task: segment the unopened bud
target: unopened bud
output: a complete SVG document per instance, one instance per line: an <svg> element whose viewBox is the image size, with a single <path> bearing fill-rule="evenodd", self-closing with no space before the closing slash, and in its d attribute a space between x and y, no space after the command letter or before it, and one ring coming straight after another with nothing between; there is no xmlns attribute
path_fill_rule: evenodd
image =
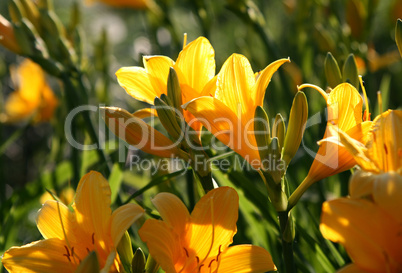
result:
<svg viewBox="0 0 402 273"><path fill-rule="evenodd" d="M335 88L338 84L342 83L342 78L340 70L337 62L333 56L330 52L328 52L326 57L324 67L325 65L325 72L326 78L328 83L331 88Z"/></svg>
<svg viewBox="0 0 402 273"><path fill-rule="evenodd" d="M182 102L182 97L181 90L177 74L173 67L170 67L167 83L167 95L168 97L171 101L174 107L182 113L183 111L182 106L181 108Z"/></svg>
<svg viewBox="0 0 402 273"><path fill-rule="evenodd" d="M145 271L146 259L144 254L141 248L137 248L137 249L132 260L132 265L131 263L132 269L132 273L144 273Z"/></svg>
<svg viewBox="0 0 402 273"><path fill-rule="evenodd" d="M397 46L399 50L399 52L402 58L402 20L400 19L398 19L396 25L395 34L395 38Z"/></svg>
<svg viewBox="0 0 402 273"><path fill-rule="evenodd" d="M158 114L159 119L161 123L169 134L173 139L177 140L183 137L183 132L180 126L177 121L176 116L176 109L172 106L170 105L171 101L169 99L166 95L162 94L161 98L155 97L154 102L155 108Z"/></svg>
<svg viewBox="0 0 402 273"><path fill-rule="evenodd" d="M284 143L285 129L285 124L282 115L279 113L278 113L275 118L275 119L272 130L272 138L276 137L278 139L279 149L281 149L282 148Z"/></svg>
<svg viewBox="0 0 402 273"><path fill-rule="evenodd" d="M12 22L17 23L17 22L21 22L22 18L24 18L26 15L23 8L21 4L18 0L10 0L8 6L9 12Z"/></svg>
<svg viewBox="0 0 402 273"><path fill-rule="evenodd" d="M353 54L350 54L346 60L343 67L343 82L348 82L352 85L358 90L359 90L359 79L357 66L356 61Z"/></svg>
<svg viewBox="0 0 402 273"><path fill-rule="evenodd" d="M126 272L130 272L130 268L133 257L133 253L130 236L127 231L126 231L122 237L117 247L117 250L122 264Z"/></svg>
<svg viewBox="0 0 402 273"><path fill-rule="evenodd" d="M292 106L289 119L283 150L283 154L282 158L286 163L287 166L296 153L300 145L303 136L306 123L308 115L308 109L306 96L303 92L299 91L295 96Z"/></svg>
<svg viewBox="0 0 402 273"><path fill-rule="evenodd" d="M90 272L92 273L96 273L100 272L99 263L96 252L95 251L91 251L86 257L79 265L75 271L75 273L86 273Z"/></svg>
<svg viewBox="0 0 402 273"><path fill-rule="evenodd" d="M270 130L269 119L265 111L261 106L257 106L256 111L255 109L254 126L254 132L255 136L261 161L264 162L264 159L268 158L268 146L270 143ZM264 165L263 168L265 169Z"/></svg>
<svg viewBox="0 0 402 273"><path fill-rule="evenodd" d="M20 0L21 6L22 6L27 18L28 18L30 22L34 25L37 30L40 31L39 28L40 27L39 22L39 12L33 0Z"/></svg>

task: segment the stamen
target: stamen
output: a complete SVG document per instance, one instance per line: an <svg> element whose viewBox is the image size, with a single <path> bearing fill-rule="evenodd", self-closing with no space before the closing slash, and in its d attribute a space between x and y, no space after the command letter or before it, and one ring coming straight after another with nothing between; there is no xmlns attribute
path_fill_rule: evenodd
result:
<svg viewBox="0 0 402 273"><path fill-rule="evenodd" d="M68 256L70 256L70 253L68 247L64 245L65 248Z"/></svg>
<svg viewBox="0 0 402 273"><path fill-rule="evenodd" d="M209 264L208 267L210 268L212 263L216 260L214 259L212 259Z"/></svg>
<svg viewBox="0 0 402 273"><path fill-rule="evenodd" d="M365 105L365 109L367 112L365 121L371 120L370 119L370 114L368 100L367 94L362 80L362 76L360 75L359 74L359 79L362 90L364 97Z"/></svg>
<svg viewBox="0 0 402 273"><path fill-rule="evenodd" d="M87 253L90 253L90 250L87 248L86 247Z"/></svg>
<svg viewBox="0 0 402 273"><path fill-rule="evenodd" d="M384 149L386 154L388 155L388 150L386 144L384 142Z"/></svg>
<svg viewBox="0 0 402 273"><path fill-rule="evenodd" d="M187 249L183 247L184 250L186 254L187 258L189 258L189 255Z"/></svg>
<svg viewBox="0 0 402 273"><path fill-rule="evenodd" d="M74 256L74 247L72 247L71 250L71 256Z"/></svg>
<svg viewBox="0 0 402 273"><path fill-rule="evenodd" d="M382 96L381 91L378 91L377 94L377 98L379 111L380 115L383 111L382 98Z"/></svg>
<svg viewBox="0 0 402 273"><path fill-rule="evenodd" d="M183 50L187 44L187 33L184 33L183 46Z"/></svg>
<svg viewBox="0 0 402 273"><path fill-rule="evenodd" d="M196 255L197 265L200 263L200 258L197 256Z"/></svg>
<svg viewBox="0 0 402 273"><path fill-rule="evenodd" d="M219 245L218 255L217 255L216 259L217 263L219 260L219 256L220 256L222 252L221 251L221 246L223 245Z"/></svg>
<svg viewBox="0 0 402 273"><path fill-rule="evenodd" d="M94 246L95 242L95 237L94 239L95 233L93 233L92 236L92 243Z"/></svg>
<svg viewBox="0 0 402 273"><path fill-rule="evenodd" d="M66 258L70 261L68 262L71 262L70 256L66 254L63 254L63 256L68 257Z"/></svg>

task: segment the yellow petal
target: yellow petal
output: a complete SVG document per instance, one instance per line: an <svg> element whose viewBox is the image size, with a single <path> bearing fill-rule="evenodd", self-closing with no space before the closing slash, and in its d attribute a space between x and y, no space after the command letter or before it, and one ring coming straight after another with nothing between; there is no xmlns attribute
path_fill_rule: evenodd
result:
<svg viewBox="0 0 402 273"><path fill-rule="evenodd" d="M257 146L253 130L253 122L247 124L247 126L242 124L243 120L238 118L234 112L221 101L212 97L201 97L191 101L183 107L194 115L203 125L209 131L224 144L241 155L244 158L248 160L253 167L258 167L260 160Z"/></svg>
<svg viewBox="0 0 402 273"><path fill-rule="evenodd" d="M85 231L89 235L94 237L96 241L102 242L106 245L108 244L109 228L109 222L111 215L111 191L107 180L99 172L91 171L83 176L80 181L76 190L75 209L78 225L79 223L81 229Z"/></svg>
<svg viewBox="0 0 402 273"><path fill-rule="evenodd" d="M152 104L156 96L159 96L161 91L155 90L153 86L156 85L152 81L145 69L140 67L121 67L116 73L117 78L118 82L126 91L130 95L136 99L142 101Z"/></svg>
<svg viewBox="0 0 402 273"><path fill-rule="evenodd" d="M244 273L248 272L259 273L257 272L263 273L269 271L276 271L276 267L273 262L272 258L268 251L262 248L257 246L247 245L238 245L230 247L224 252L220 256L221 260L219 266L219 272L232 273Z"/></svg>
<svg viewBox="0 0 402 273"><path fill-rule="evenodd" d="M389 172L381 175L377 175L374 184L373 193L374 201L383 209L388 213L397 221L402 225L402 215L400 209L402 206L402 176L394 172Z"/></svg>
<svg viewBox="0 0 402 273"><path fill-rule="evenodd" d="M32 115L34 114L36 109L39 106L34 101L30 102L29 100L24 99L24 98L20 92L16 91L9 95L5 103L4 109L5 109L6 122L18 122L27 119Z"/></svg>
<svg viewBox="0 0 402 273"><path fill-rule="evenodd" d="M152 84L154 89L157 93L158 98L162 93L167 94L167 81L169 73L169 68L174 65L174 61L168 57L162 56L145 56L143 59L144 66L147 72Z"/></svg>
<svg viewBox="0 0 402 273"><path fill-rule="evenodd" d="M44 87L45 83L45 76L43 71L39 65L28 59L25 59L23 63L18 67L17 74L13 77L17 77L17 81L19 86L19 91L24 99L29 100L30 103L38 105L40 101L42 88Z"/></svg>
<svg viewBox="0 0 402 273"><path fill-rule="evenodd" d="M57 238L63 240L67 240L73 244L79 241L78 240L75 235L75 231L78 229L76 220L74 212L70 211L67 206L60 202L53 200L48 200L39 211L36 220L37 226L42 235L46 239L53 238Z"/></svg>
<svg viewBox="0 0 402 273"><path fill-rule="evenodd" d="M266 90L269 83L274 73L278 70L280 66L287 62L290 62L290 59L280 59L270 64L262 71L259 74L256 84L255 84L251 93L251 97L255 99L254 103L254 107L259 106L263 106L263 103Z"/></svg>
<svg viewBox="0 0 402 273"><path fill-rule="evenodd" d="M363 102L361 97L357 90L351 85L348 83L342 83L337 86L333 89L329 95L327 100L328 110L328 121L336 123L341 130L346 131L353 127L362 122L362 104Z"/></svg>
<svg viewBox="0 0 402 273"><path fill-rule="evenodd" d="M69 272L74 272L76 265L69 261L67 257L63 255L65 252L65 242L59 239L54 238L35 242L19 247L13 247L6 251L2 259L2 263L9 272L22 273L29 273L46 272L50 273Z"/></svg>
<svg viewBox="0 0 402 273"><path fill-rule="evenodd" d="M375 272L387 272L386 267L395 265L395 261L400 261L400 246L402 242L402 237L400 236L401 226L384 212L384 211L372 203L362 199L358 200L343 198L323 203L320 229L324 237L332 241L342 244L355 264L361 268Z"/></svg>
<svg viewBox="0 0 402 273"><path fill-rule="evenodd" d="M194 249L201 260L207 256L216 256L220 251L224 251L233 240L233 237L237 231L236 223L238 218L238 209L239 201L238 196L235 190L229 187L221 187L211 191L204 195L196 205L191 215L191 221L192 221L188 244L189 249Z"/></svg>
<svg viewBox="0 0 402 273"><path fill-rule="evenodd" d="M141 119L135 117L123 109L115 107L105 107L101 108L102 114L105 121L110 130L129 144L148 153L164 157L178 156L182 158L186 158L186 154L178 147L178 143L174 143L160 132L151 127Z"/></svg>
<svg viewBox="0 0 402 273"><path fill-rule="evenodd" d="M349 194L351 198L364 198L372 195L373 192L374 182L377 178L379 176L370 172L366 172L361 170L357 170L353 175L350 180L349 185Z"/></svg>
<svg viewBox="0 0 402 273"><path fill-rule="evenodd" d="M176 196L170 193L158 193L152 200L152 202L157 209L161 216L164 222L165 222L171 226L179 236L183 234L186 228L187 224L190 220L190 215L186 207L180 199Z"/></svg>
<svg viewBox="0 0 402 273"><path fill-rule="evenodd" d="M175 64L174 68L182 73L178 73L179 77L180 84L187 85L193 89L199 97L204 87L215 75L215 67L214 50L211 45L207 39L203 37L200 37L195 40L187 45L180 53Z"/></svg>
<svg viewBox="0 0 402 273"><path fill-rule="evenodd" d="M153 219L148 219L141 228L138 232L140 236L142 241L146 242L149 250L150 255L156 260L163 270L169 273L176 272L175 267L175 262L179 259L181 250L177 249L179 238L176 234L173 233L171 227L167 223Z"/></svg>
<svg viewBox="0 0 402 273"><path fill-rule="evenodd" d="M130 203L120 207L113 212L110 220L111 228L111 234L113 243L116 248L125 232L130 226L144 214L144 209L136 204Z"/></svg>
<svg viewBox="0 0 402 273"><path fill-rule="evenodd" d="M367 155L377 166L380 170L385 172L392 171L397 171L402 175L402 110L389 110L378 117L377 116L373 122L373 127L369 135L370 140L367 144Z"/></svg>
<svg viewBox="0 0 402 273"><path fill-rule="evenodd" d="M357 265L353 264L350 264L346 266L337 271L337 273L372 273L371 271L360 269Z"/></svg>
<svg viewBox="0 0 402 273"><path fill-rule="evenodd" d="M39 118L38 116L39 121L49 121L53 116L53 114L55 110L58 105L58 100L54 94L50 87L47 83L45 83L42 89L41 96L42 100L39 109Z"/></svg>
<svg viewBox="0 0 402 273"><path fill-rule="evenodd" d="M251 106L257 107L254 104L254 98L251 98L251 90L255 83L255 78L250 64L247 58L242 55L237 54L233 54L224 63L218 75L217 84L217 88L214 96L229 108L238 116L243 115L245 116L250 115ZM254 114L254 108L251 113ZM237 109L241 109L240 113Z"/></svg>

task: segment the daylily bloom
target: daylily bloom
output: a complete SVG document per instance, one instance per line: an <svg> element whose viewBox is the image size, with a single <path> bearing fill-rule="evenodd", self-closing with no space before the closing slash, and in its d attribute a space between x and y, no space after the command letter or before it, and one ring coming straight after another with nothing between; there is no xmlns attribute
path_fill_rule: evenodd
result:
<svg viewBox="0 0 402 273"><path fill-rule="evenodd" d="M201 273L212 272L238 273L247 272L263 272L277 270L270 255L266 250L260 247L249 245L239 245L229 247L237 230L236 223L238 216L238 195L234 189L227 187L221 187L210 191L199 200L191 214L179 198L169 193L160 193L152 200L163 220L148 219L139 231L140 238L146 242L151 255L167 273L190 273L197 272Z"/></svg>
<svg viewBox="0 0 402 273"><path fill-rule="evenodd" d="M108 183L99 172L92 171L82 177L77 188L75 200L71 210L61 202L50 200L46 202L38 213L36 221L39 230L45 239L28 244L21 247L12 247L4 253L2 263L9 272L74 272L90 251L96 251L100 268L104 268L102 272L120 272L122 266L116 248L123 235L133 222L143 215L144 210L136 204L127 204L120 207L112 213L111 208L111 191Z"/></svg>
<svg viewBox="0 0 402 273"><path fill-rule="evenodd" d="M1 15L0 16L0 44L11 51L17 54L21 54L21 50L17 42L15 37L13 28L10 22Z"/></svg>
<svg viewBox="0 0 402 273"><path fill-rule="evenodd" d="M376 183L386 183L390 180L397 181L402 181L402 110L388 110L375 118L368 134L368 140L366 145L355 140L342 131L339 132L340 141L355 159L361 170L357 171L352 177L350 183L350 193L352 197L363 197L372 194L376 187Z"/></svg>
<svg viewBox="0 0 402 273"><path fill-rule="evenodd" d="M328 139L334 136L334 131L328 128L333 124L352 138L364 143L366 143L371 121L363 121L362 116L362 110L363 102L362 98L356 89L348 83L342 83L335 87L328 95L323 91L320 92L326 100L327 104L328 124L323 139ZM356 165L356 161L345 148L338 145L330 141L320 141L320 146L307 176L291 196L289 200L289 206L292 207L298 200L308 187L314 183L326 177L331 176L349 169Z"/></svg>
<svg viewBox="0 0 402 273"><path fill-rule="evenodd" d="M58 101L48 84L46 83L45 74L39 66L27 58L15 71L12 71L12 75L16 84L18 89L12 93L10 95L6 101L4 108L5 112L1 114L0 120L4 122L17 122L29 119L33 116L33 122L49 121L53 115L53 113L58 104Z"/></svg>
<svg viewBox="0 0 402 273"><path fill-rule="evenodd" d="M184 105L183 107L193 114L209 131L223 143L239 154L244 158L254 167L259 168L261 164L257 145L254 133L254 116L257 105L262 107L266 89L273 75L280 66L285 63L291 61L288 59L281 59L274 62L269 65L263 70L255 75L247 58L242 55L236 54L232 54L223 65L217 77L215 96L206 96L195 99Z"/></svg>
<svg viewBox="0 0 402 273"><path fill-rule="evenodd" d="M353 156L361 169L353 174L350 180L350 198L342 198L324 203L320 228L325 238L343 244L354 263L344 268L340 272L400 272L402 268L402 255L400 249L402 241L402 215L399 210L402 205L402 145L401 141L402 129L402 110L389 110L375 118L369 133L366 145L355 140L343 132L339 130L340 141Z"/></svg>
<svg viewBox="0 0 402 273"><path fill-rule="evenodd" d="M194 41L185 46L175 62L167 56L145 56L143 60L145 68L139 67L124 67L118 70L116 74L119 84L126 90L128 94L138 100L153 104L155 97L159 97L163 94L167 94L167 81L170 67L173 67L178 76L182 94L182 103L185 103L195 98L202 96L213 96L215 91L215 69L214 50L208 40L203 37L199 37ZM194 130L199 131L202 125L188 112L184 111L184 117Z"/></svg>

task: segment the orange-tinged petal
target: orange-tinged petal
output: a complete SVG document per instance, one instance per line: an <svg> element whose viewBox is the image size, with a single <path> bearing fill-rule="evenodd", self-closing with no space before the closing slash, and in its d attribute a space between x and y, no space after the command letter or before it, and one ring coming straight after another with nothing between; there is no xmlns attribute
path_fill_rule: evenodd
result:
<svg viewBox="0 0 402 273"><path fill-rule="evenodd" d="M69 272L74 272L76 265L69 261L67 257L63 255L65 248L65 242L62 240L54 238L35 242L19 247L13 247L6 251L2 259L2 263L9 272L22 273L33 273L42 272L46 273Z"/></svg>
<svg viewBox="0 0 402 273"><path fill-rule="evenodd" d="M328 121L336 123L341 130L346 131L353 127L362 122L362 109L363 101L359 93L353 86L348 83L342 83L335 87L330 93L327 100L328 110Z"/></svg>
<svg viewBox="0 0 402 273"><path fill-rule="evenodd" d="M78 238L76 238L75 233L78 228L77 223L75 217L75 213L69 210L67 206L60 202L53 200L48 200L42 207L39 211L36 220L37 226L42 235L45 239L54 238L65 240L67 235L67 240L73 244L78 243Z"/></svg>
<svg viewBox="0 0 402 273"><path fill-rule="evenodd" d="M350 264L346 266L337 271L337 273L371 273L371 271L361 269L361 268L354 264Z"/></svg>
<svg viewBox="0 0 402 273"><path fill-rule="evenodd" d="M214 50L211 45L207 39L203 37L200 37L188 44L180 53L175 64L174 69L181 71L178 74L180 78L179 79L181 85L188 85L196 91L199 97L204 87L215 75L215 61L214 57L215 55Z"/></svg>
<svg viewBox="0 0 402 273"><path fill-rule="evenodd" d="M320 229L324 237L338 243L342 244L355 264L361 268L375 272L387 272L385 265L391 265L401 260L400 247L402 241L402 237L398 234L402 231L400 225L381 209L371 202L361 199L359 200L343 198L323 203Z"/></svg>
<svg viewBox="0 0 402 273"><path fill-rule="evenodd" d="M394 172L390 172L379 175L376 175L376 179L374 183L373 193L374 201L397 221L402 225L402 214L400 208L402 208L402 176Z"/></svg>
<svg viewBox="0 0 402 273"><path fill-rule="evenodd" d="M157 112L155 108L145 108L143 109L142 109L135 111L132 115L137 118L142 119L150 117L154 117L158 116Z"/></svg>
<svg viewBox="0 0 402 273"><path fill-rule="evenodd" d="M17 54L21 54L21 50L16 40L13 27L10 22L1 15L0 16L0 44L4 46L4 47Z"/></svg>
<svg viewBox="0 0 402 273"><path fill-rule="evenodd" d="M255 99L253 107L259 106L263 106L264 97L266 92L266 89L274 73L278 70L280 66L287 62L291 62L290 61L289 57L288 59L280 59L268 65L265 69L260 72L256 83L253 88L251 95L252 98L256 98ZM254 111L252 114L254 115Z"/></svg>
<svg viewBox="0 0 402 273"><path fill-rule="evenodd" d="M201 260L207 257L207 255L216 256L220 251L224 251L233 240L233 237L237 231L236 223L238 218L238 196L235 190L229 187L221 187L210 191L205 195L204 195L196 205L191 215L192 226L189 236L189 243L188 247L191 249L195 249Z"/></svg>
<svg viewBox="0 0 402 273"><path fill-rule="evenodd" d="M130 203L120 207L113 212L110 221L110 225L112 239L114 246L117 246L127 229L137 220L141 217L145 212L143 208L136 204Z"/></svg>
<svg viewBox="0 0 402 273"><path fill-rule="evenodd" d="M248 59L242 55L236 54L232 54L224 63L218 75L217 84L217 88L214 96L218 99L235 113L239 116L242 115L246 116L250 115L250 109L254 113L255 109L251 109L252 107L256 107L252 98L250 92L255 83L255 77ZM240 106L241 112L239 113L238 109Z"/></svg>
<svg viewBox="0 0 402 273"><path fill-rule="evenodd" d="M164 56L145 56L143 59L144 66L151 80L151 83L158 94L158 98L163 93L167 94L167 81L169 73L169 68L174 65L174 61L168 57Z"/></svg>
<svg viewBox="0 0 402 273"><path fill-rule="evenodd" d="M253 124L244 125L241 124L243 120L239 119L231 109L218 99L211 97L201 97L191 101L183 107L194 115L203 125L210 132L223 143L238 153L247 160L256 168L256 164L252 161L259 161L259 155L257 146L253 132Z"/></svg>
<svg viewBox="0 0 402 273"><path fill-rule="evenodd" d="M277 270L274 264L271 256L268 251L262 248L257 246L247 245L238 245L230 247L224 252L220 256L221 259L218 272L233 273L242 273L251 272L256 273L260 272L260 273Z"/></svg>
<svg viewBox="0 0 402 273"><path fill-rule="evenodd" d="M363 197L371 196L373 192L374 182L379 177L370 172L366 172L361 170L357 170L353 175L350 180L349 185L349 194L351 198L365 198Z"/></svg>
<svg viewBox="0 0 402 273"><path fill-rule="evenodd" d="M156 195L152 200L152 202L160 214L163 220L172 227L175 231L180 237L184 232L190 219L190 215L187 208L179 198L173 194L164 192Z"/></svg>
<svg viewBox="0 0 402 273"><path fill-rule="evenodd" d="M154 89L155 82L153 83L147 72L144 68L138 67L121 67L116 73L117 78L118 82L126 91L130 95L136 99L142 101L153 104L155 97L160 95L164 91Z"/></svg>
<svg viewBox="0 0 402 273"><path fill-rule="evenodd" d="M182 158L186 158L186 154L178 147L178 143L174 143L161 133L150 126L142 120L133 116L133 115L123 109L115 107L105 107L101 108L103 117L109 129L126 142L148 153L164 157L178 156Z"/></svg>
<svg viewBox="0 0 402 273"><path fill-rule="evenodd" d="M8 122L16 122L21 121L28 118L32 115L34 114L35 110L38 105L33 102L31 103L27 100L25 99L21 93L22 92L15 91L9 95L5 103L4 110L5 108L5 121Z"/></svg>
<svg viewBox="0 0 402 273"><path fill-rule="evenodd" d="M54 94L50 87L47 83L46 83L45 82L41 93L42 101L39 107L39 115L38 120L41 121L49 121L53 116L53 114L55 110L58 105L58 100L56 96Z"/></svg>
<svg viewBox="0 0 402 273"><path fill-rule="evenodd" d="M185 251L177 249L179 242L180 238L174 233L172 229L167 223L153 219L148 219L141 228L138 232L140 236L142 241L146 242L150 253L153 258L159 263L162 269L169 273L176 273L175 264L180 256L180 251Z"/></svg>
<svg viewBox="0 0 402 273"><path fill-rule="evenodd" d="M102 241L107 245L109 230L109 222L111 215L111 191L107 180L99 172L91 171L82 177L78 185L76 192L75 204L74 206L77 218L77 221L81 229L86 231L87 234L94 236L95 240L99 241L102 246Z"/></svg>

